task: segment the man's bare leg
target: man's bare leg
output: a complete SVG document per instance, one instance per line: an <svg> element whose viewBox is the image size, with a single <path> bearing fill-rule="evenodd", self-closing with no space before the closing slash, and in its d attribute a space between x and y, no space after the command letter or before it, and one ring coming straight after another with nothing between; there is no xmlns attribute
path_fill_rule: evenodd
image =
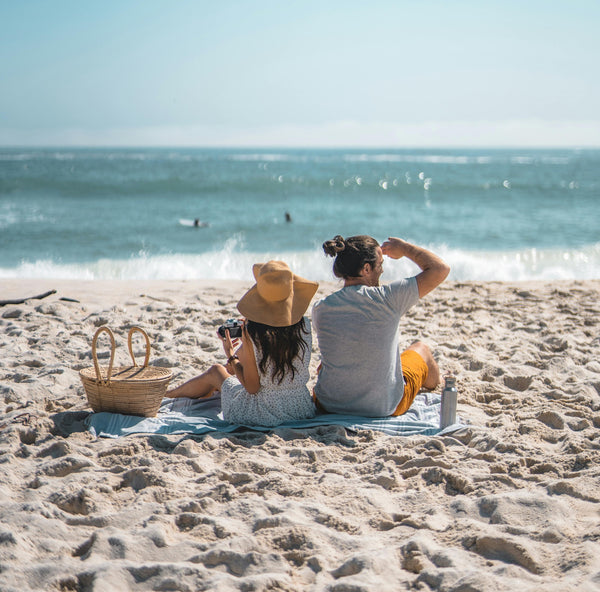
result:
<svg viewBox="0 0 600 592"><path fill-rule="evenodd" d="M410 345L407 349L409 350L413 350L421 356L425 362L428 368L428 375L423 385L424 390L432 391L440 384L440 374L439 367L433 356L432 352L428 346L422 342L418 341Z"/></svg>

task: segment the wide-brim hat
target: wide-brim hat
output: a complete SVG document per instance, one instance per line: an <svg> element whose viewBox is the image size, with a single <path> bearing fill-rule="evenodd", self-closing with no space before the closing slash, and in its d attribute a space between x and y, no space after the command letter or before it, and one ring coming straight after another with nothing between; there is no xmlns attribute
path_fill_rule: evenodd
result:
<svg viewBox="0 0 600 592"><path fill-rule="evenodd" d="M294 274L286 263L281 261L270 261L264 264L253 264L253 273L257 283L241 298L237 305L239 312L246 318L255 322L276 327L292 326L301 320L318 288L318 283L304 279Z"/></svg>

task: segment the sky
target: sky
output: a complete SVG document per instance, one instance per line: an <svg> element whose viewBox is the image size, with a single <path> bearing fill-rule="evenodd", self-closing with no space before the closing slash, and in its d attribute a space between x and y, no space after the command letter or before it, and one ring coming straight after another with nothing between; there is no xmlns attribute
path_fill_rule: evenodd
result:
<svg viewBox="0 0 600 592"><path fill-rule="evenodd" d="M359 0L22 0L0 0L0 146L419 147L600 147L600 34L600 3L596 0Z"/></svg>

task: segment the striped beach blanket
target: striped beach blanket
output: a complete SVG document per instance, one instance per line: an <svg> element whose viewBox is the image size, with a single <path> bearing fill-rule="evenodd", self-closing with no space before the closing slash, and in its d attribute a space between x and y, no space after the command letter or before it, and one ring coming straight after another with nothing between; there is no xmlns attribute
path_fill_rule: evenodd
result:
<svg viewBox="0 0 600 592"><path fill-rule="evenodd" d="M324 413L320 413L310 419L287 422L276 427L248 426L228 423L224 420L221 413L220 395L207 399L164 399L156 417L146 418L106 412L91 413L85 421L86 428L97 437L116 438L133 434L202 434L212 432L232 432L243 428L267 432L283 428L299 429L333 425L342 426L351 431L366 430L376 430L392 436L425 435L433 435L452 432L464 426L459 422L440 431L439 424L441 395L432 393L420 393L415 399L410 409L403 416L376 418Z"/></svg>

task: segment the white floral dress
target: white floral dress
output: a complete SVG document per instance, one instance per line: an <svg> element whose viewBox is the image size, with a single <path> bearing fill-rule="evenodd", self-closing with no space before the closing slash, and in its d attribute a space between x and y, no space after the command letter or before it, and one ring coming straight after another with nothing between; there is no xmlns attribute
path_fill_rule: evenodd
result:
<svg viewBox="0 0 600 592"><path fill-rule="evenodd" d="M284 376L283 381L279 384L271 379L273 367L272 361L268 360L264 374L259 371L261 387L257 393L251 394L247 392L236 377L228 377L223 383L221 389L221 402L224 419L232 424L251 425L275 426L285 422L309 418L315 415L315 406L307 385L310 379L309 368L312 345L312 336L310 320L305 318L305 324L308 334L303 335L307 347L303 356L294 361L295 373L293 379L289 373ZM261 359L262 354L259 348L252 341L257 362Z"/></svg>

